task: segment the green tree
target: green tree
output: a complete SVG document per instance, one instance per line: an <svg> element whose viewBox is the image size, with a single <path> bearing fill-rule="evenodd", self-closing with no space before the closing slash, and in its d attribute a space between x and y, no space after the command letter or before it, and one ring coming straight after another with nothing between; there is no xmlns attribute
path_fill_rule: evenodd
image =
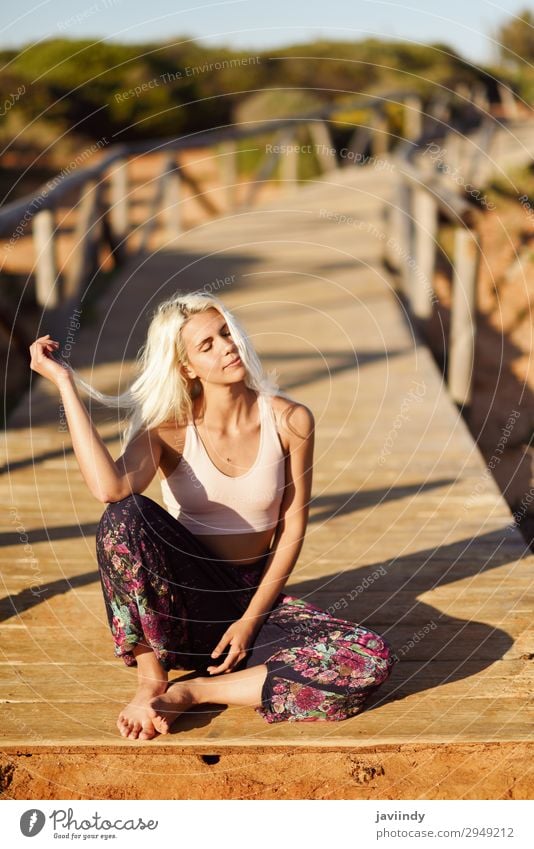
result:
<svg viewBox="0 0 534 849"><path fill-rule="evenodd" d="M500 56L504 64L515 66L534 62L534 12L525 9L502 25L498 31L496 36L499 46Z"/></svg>

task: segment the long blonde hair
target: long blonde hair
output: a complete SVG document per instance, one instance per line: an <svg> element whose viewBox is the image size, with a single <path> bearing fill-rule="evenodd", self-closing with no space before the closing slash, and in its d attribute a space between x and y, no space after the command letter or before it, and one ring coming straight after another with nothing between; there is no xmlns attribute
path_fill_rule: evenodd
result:
<svg viewBox="0 0 534 849"><path fill-rule="evenodd" d="M215 308L225 319L246 371L245 385L264 395L287 395L279 390L275 371L265 374L258 356L248 336L234 316L216 296L203 292L183 293L177 292L169 299L159 304L150 322L145 343L137 354L136 367L138 375L127 391L118 396L111 396L102 394L75 373L75 381L93 398L106 406L123 407L129 411L122 430L121 439L123 449L138 431L157 427L168 421L184 423L192 418L192 400L202 394L201 382L189 379L180 367L188 361L181 330L191 316Z"/></svg>

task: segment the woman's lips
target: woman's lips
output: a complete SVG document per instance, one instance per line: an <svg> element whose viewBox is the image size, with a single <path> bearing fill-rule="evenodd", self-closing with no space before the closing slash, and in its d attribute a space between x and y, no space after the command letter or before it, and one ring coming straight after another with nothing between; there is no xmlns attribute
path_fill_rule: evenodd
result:
<svg viewBox="0 0 534 849"><path fill-rule="evenodd" d="M225 368L228 368L236 365L240 365L241 364L241 360L239 357L237 358L226 365Z"/></svg>

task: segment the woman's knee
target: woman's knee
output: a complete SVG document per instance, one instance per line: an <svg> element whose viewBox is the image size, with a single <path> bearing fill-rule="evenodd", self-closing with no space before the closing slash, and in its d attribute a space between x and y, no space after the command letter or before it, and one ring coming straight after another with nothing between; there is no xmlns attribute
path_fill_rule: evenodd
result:
<svg viewBox="0 0 534 849"><path fill-rule="evenodd" d="M101 517L98 524L96 534L97 547L104 545L108 550L110 540L118 541L122 537L138 530L140 525L148 518L149 512L153 506L159 506L145 496L138 494L132 494L122 499L108 504Z"/></svg>
<svg viewBox="0 0 534 849"><path fill-rule="evenodd" d="M126 521L130 521L136 516L142 516L149 510L158 505L151 499L141 494L134 493L129 495L122 499L108 504L101 518L101 523L105 520L115 525Z"/></svg>

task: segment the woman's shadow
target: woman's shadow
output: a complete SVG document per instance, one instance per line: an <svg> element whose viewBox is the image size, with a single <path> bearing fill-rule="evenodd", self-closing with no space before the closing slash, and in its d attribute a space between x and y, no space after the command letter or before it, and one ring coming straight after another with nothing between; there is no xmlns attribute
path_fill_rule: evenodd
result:
<svg viewBox="0 0 534 849"><path fill-rule="evenodd" d="M531 554L519 531L512 525L442 545L319 578L291 583L286 592L290 595L303 598L327 611L333 616L361 624L385 637L391 645L397 661L389 677L366 701L366 710L453 682L469 678L504 657L514 643L512 636L502 629L473 619L462 619L446 613L418 598L422 594L456 582L465 582L457 589L461 606L472 605L474 614L484 615L484 604L503 598L499 584L486 596L475 583L478 576ZM336 495L334 501L344 502L344 495ZM446 601L448 605L456 604L455 599ZM488 607L487 619L494 615ZM347 560L346 547L341 556ZM467 582L475 579L473 587Z"/></svg>

